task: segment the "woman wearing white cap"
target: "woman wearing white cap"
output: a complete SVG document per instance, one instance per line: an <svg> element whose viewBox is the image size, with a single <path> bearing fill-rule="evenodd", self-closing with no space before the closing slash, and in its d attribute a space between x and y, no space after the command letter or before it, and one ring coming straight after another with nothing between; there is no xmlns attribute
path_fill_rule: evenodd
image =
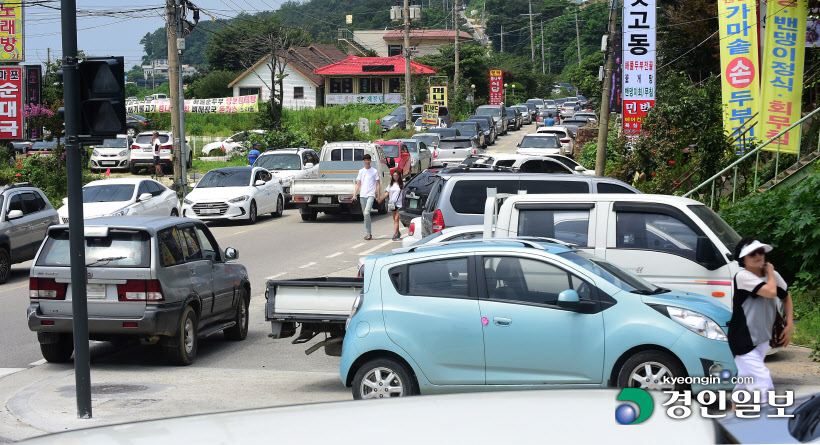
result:
<svg viewBox="0 0 820 445"><path fill-rule="evenodd" d="M763 362L767 353L778 308L776 299L781 299L787 326L776 340L778 346L786 347L789 343L793 327L792 301L786 283L770 262L765 262L765 254L771 251L772 247L753 238L743 238L735 249L735 257L743 269L737 273L734 279L733 313L729 326L728 338L731 351L734 355L739 377L752 377L752 383L736 385L735 391L760 391L760 403L767 403L767 391L775 390L770 372Z"/></svg>

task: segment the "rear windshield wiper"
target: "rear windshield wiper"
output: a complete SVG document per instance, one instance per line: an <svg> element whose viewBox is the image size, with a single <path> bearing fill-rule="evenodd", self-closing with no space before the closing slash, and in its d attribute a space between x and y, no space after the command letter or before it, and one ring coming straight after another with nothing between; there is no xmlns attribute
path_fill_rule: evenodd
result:
<svg viewBox="0 0 820 445"><path fill-rule="evenodd" d="M94 261L85 265L88 267L89 266L93 266L102 263L107 263L107 262L125 259L128 258L124 256L121 256L117 257L113 257L101 258Z"/></svg>
<svg viewBox="0 0 820 445"><path fill-rule="evenodd" d="M671 292L671 290L666 288L659 287L650 293L653 295Z"/></svg>

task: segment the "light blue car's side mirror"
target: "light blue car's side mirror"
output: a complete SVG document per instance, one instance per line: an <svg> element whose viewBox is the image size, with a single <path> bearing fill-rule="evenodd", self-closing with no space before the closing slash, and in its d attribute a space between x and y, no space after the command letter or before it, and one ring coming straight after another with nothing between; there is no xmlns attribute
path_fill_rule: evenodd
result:
<svg viewBox="0 0 820 445"><path fill-rule="evenodd" d="M578 293L574 290L569 289L561 292L558 296L558 302L579 302L580 298Z"/></svg>

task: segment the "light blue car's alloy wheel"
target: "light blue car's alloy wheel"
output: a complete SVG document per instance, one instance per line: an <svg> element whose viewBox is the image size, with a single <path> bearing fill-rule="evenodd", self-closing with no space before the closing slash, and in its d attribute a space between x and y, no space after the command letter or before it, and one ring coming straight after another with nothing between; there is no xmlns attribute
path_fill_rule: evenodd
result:
<svg viewBox="0 0 820 445"><path fill-rule="evenodd" d="M378 367L370 370L364 377L361 382L359 390L363 399L372 399L396 397L401 397L405 395L405 387L397 372L385 367Z"/></svg>
<svg viewBox="0 0 820 445"><path fill-rule="evenodd" d="M629 386L632 387L650 390L673 391L676 385L672 382L676 377L669 368L661 363L652 361L641 363L634 367L630 374Z"/></svg>

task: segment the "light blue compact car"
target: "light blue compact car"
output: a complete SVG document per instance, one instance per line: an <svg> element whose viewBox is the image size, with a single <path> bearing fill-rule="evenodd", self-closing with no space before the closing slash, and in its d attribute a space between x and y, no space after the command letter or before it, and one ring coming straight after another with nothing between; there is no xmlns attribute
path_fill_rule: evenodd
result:
<svg viewBox="0 0 820 445"><path fill-rule="evenodd" d="M725 332L731 313L721 304L702 296L660 288L596 256L561 245L527 239L458 241L414 248L406 252L368 257L364 265L365 287L354 304L344 339L340 375L356 399L392 397L433 393L561 387L638 387L648 389L683 389L690 383L693 390L732 388L725 376L737 374ZM719 376L714 382L668 380L689 377Z"/></svg>

